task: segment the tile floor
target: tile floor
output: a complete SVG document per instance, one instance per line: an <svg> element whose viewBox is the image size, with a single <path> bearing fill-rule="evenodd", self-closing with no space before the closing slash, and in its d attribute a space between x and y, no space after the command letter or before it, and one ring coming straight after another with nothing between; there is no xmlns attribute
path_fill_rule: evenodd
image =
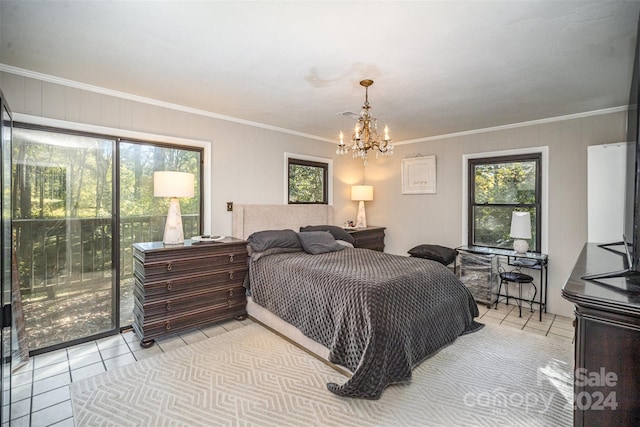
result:
<svg viewBox="0 0 640 427"><path fill-rule="evenodd" d="M250 319L242 321L233 320L172 335L158 339L156 345L146 349L140 347L138 338L133 332L128 331L121 334L30 358L30 362L13 375L12 391L11 426L74 426L69 387L70 383L150 357L224 333L251 323ZM523 309L522 317L518 317L517 306L500 304L497 309L489 309L485 306L480 306L480 322L516 328L553 338L571 342L573 338L572 319L543 313L542 323L538 321L538 313L531 314L529 310Z"/></svg>
<svg viewBox="0 0 640 427"><path fill-rule="evenodd" d="M507 327L511 327L544 336L569 342L573 342L574 334L573 318L564 317L547 313L542 313L542 321L539 321L539 314L537 311L532 314L529 308L522 307L522 317L519 317L519 312L518 307L512 304L506 305L501 302L498 307L489 309L484 305L479 305L480 317L478 322L488 324L497 324Z"/></svg>

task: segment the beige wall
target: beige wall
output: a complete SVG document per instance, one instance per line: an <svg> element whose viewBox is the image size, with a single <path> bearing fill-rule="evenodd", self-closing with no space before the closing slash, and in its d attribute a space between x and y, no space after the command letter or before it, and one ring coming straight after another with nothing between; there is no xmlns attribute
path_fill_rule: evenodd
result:
<svg viewBox="0 0 640 427"><path fill-rule="evenodd" d="M466 154L530 147L549 146L549 152L549 312L571 315L573 306L561 298L560 291L587 236L587 146L625 140L626 114L621 112L411 144L397 146L393 158L370 159L368 167L364 168L361 161L347 156L336 158L335 145L321 141L169 109L6 73L0 73L0 86L14 112L74 122L161 135L211 141L212 186L211 191L212 214L211 231L216 234L229 234L231 230L231 214L226 211L225 202L265 204L282 204L284 199L284 152L290 152L334 159L334 215L337 225L355 217L357 204L350 201L350 185L358 183L372 184L375 188L374 201L367 203L367 219L369 224L387 227L386 243L388 252L405 255L408 249L419 243L435 243L453 247L462 244L462 156ZM401 159L418 155L437 155L437 195L401 195Z"/></svg>

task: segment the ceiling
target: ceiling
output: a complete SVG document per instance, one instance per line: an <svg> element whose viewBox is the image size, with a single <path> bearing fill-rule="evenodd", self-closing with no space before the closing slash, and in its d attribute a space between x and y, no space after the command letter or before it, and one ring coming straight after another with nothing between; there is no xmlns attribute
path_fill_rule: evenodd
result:
<svg viewBox="0 0 640 427"><path fill-rule="evenodd" d="M25 70L121 92L335 141L341 129L348 133L356 120L337 113L360 111L365 93L358 81L368 78L376 82L368 91L373 115L390 126L396 143L455 133L624 106L628 101L640 1L416 1L412 2L244 1L108 1L0 1L0 68Z"/></svg>

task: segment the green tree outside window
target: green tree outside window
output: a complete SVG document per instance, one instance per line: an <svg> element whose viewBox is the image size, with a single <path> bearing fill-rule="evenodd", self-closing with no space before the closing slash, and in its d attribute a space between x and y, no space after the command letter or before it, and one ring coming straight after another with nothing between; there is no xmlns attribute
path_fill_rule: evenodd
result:
<svg viewBox="0 0 640 427"><path fill-rule="evenodd" d="M328 164L297 159L288 158L288 204L328 204L328 199L327 183L328 175Z"/></svg>

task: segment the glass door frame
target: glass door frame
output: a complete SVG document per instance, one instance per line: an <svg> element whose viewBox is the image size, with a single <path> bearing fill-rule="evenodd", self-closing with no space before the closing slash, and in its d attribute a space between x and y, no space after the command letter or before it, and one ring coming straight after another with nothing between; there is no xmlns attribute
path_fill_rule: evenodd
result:
<svg viewBox="0 0 640 427"><path fill-rule="evenodd" d="M0 273L2 277L2 286L0 290L1 323L0 328L0 423L5 424L10 422L11 416L11 387L12 379L11 370L14 363L14 346L12 318L13 314L11 305L12 301L12 231L11 221L12 217L11 192L6 190L6 186L11 189L11 172L12 168L11 149L12 128L13 126L12 113L0 89L0 185L2 189L0 196L0 220L1 224L0 237Z"/></svg>

